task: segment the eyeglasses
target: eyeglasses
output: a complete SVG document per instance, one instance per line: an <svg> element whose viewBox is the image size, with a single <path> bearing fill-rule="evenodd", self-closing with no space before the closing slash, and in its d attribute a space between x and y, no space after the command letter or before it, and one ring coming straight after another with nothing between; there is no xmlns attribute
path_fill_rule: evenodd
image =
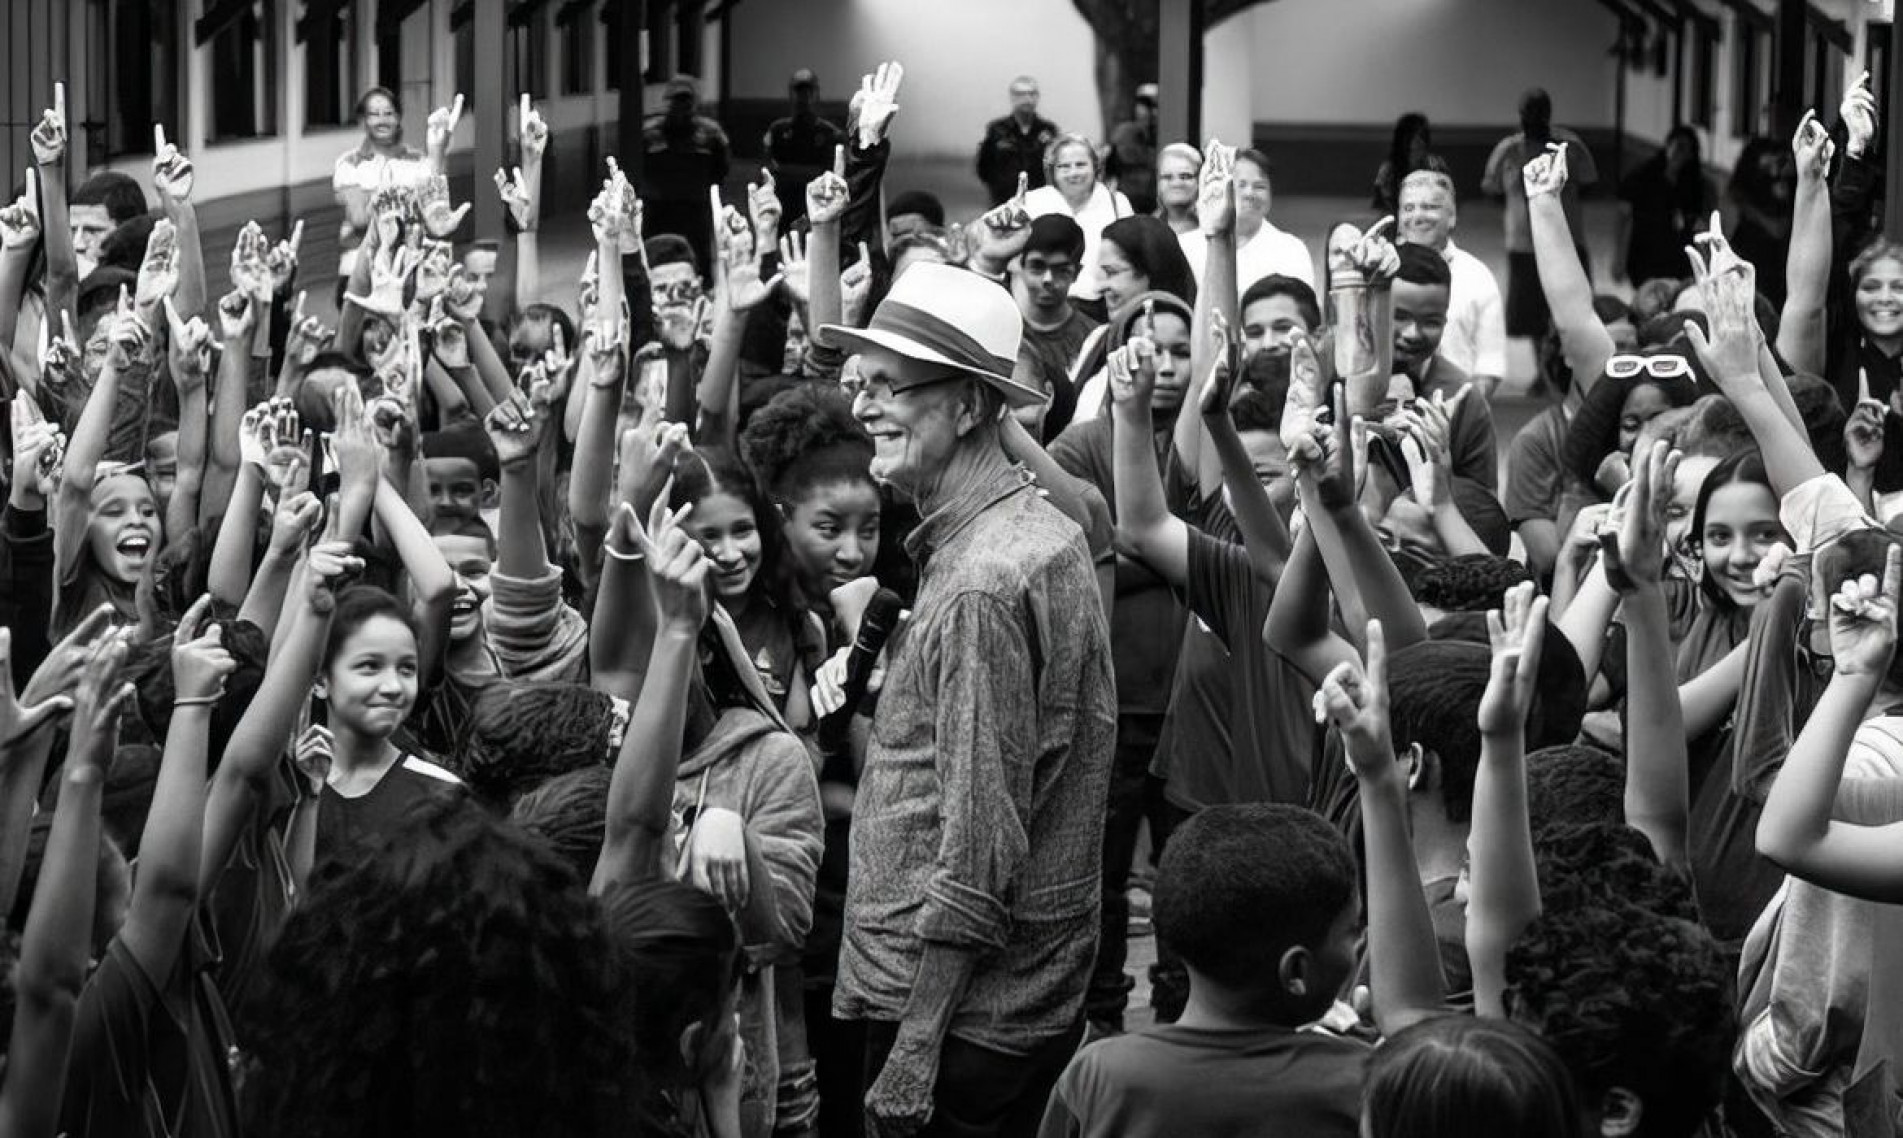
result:
<svg viewBox="0 0 1903 1138"><path fill-rule="evenodd" d="M1079 271L1077 265L1070 263L1052 263L1039 260L1026 259L1022 264L1022 270L1025 275L1034 277L1047 276L1059 280L1067 280L1075 278Z"/></svg>
<svg viewBox="0 0 1903 1138"><path fill-rule="evenodd" d="M916 392L967 377L963 372L956 372L895 388L889 378L881 377L874 379L868 377L857 361L851 361L849 366L842 368L839 384L842 390L850 397L855 398L863 393L875 400L883 400Z"/></svg>
<svg viewBox="0 0 1903 1138"><path fill-rule="evenodd" d="M1610 358L1605 365L1605 372L1609 378L1626 379L1635 377L1643 373L1654 379L1667 379L1693 375L1692 369L1688 361L1680 356L1669 354L1648 355L1619 354Z"/></svg>

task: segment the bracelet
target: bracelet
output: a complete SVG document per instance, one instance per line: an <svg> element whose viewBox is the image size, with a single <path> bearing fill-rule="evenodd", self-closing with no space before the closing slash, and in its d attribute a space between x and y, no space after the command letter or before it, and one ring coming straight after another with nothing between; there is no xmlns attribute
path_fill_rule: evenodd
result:
<svg viewBox="0 0 1903 1138"><path fill-rule="evenodd" d="M173 708L193 706L214 706L222 700L222 695L216 696L192 698L178 698L173 701Z"/></svg>
<svg viewBox="0 0 1903 1138"><path fill-rule="evenodd" d="M625 563L637 562L645 560L645 556L642 552L624 553L619 551L610 545L604 543L601 550L608 556Z"/></svg>

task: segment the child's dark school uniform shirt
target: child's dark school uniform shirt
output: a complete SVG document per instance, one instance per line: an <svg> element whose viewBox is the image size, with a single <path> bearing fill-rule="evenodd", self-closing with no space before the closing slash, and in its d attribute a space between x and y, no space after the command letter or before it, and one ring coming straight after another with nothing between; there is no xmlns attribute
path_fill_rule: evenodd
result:
<svg viewBox="0 0 1903 1138"><path fill-rule="evenodd" d="M1040 1138L1167 1138L1184 1134L1211 1138L1358 1137L1363 1067L1371 1049L1365 1044L1318 1029L1265 1028L1221 1030L1162 1025L1094 1044L1078 1052L1056 1084L1040 1132Z"/></svg>
<svg viewBox="0 0 1903 1138"><path fill-rule="evenodd" d="M461 782L455 775L435 763L408 753L400 757L369 792L355 797L344 797L327 784L322 791L318 812L314 860L320 864L339 857L360 844L376 842L401 826L409 814L424 802L465 796Z"/></svg>

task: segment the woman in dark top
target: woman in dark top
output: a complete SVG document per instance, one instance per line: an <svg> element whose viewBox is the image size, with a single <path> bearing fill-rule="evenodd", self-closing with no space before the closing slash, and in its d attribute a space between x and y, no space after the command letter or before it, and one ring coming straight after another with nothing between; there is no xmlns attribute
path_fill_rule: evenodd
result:
<svg viewBox="0 0 1903 1138"><path fill-rule="evenodd" d="M1696 133L1681 125L1669 133L1663 150L1626 175L1619 188L1625 278L1637 284L1658 277L1676 277L1684 274L1684 251L1713 205L1703 171L1700 148Z"/></svg>
<svg viewBox="0 0 1903 1138"><path fill-rule="evenodd" d="M1422 169L1446 172L1447 167L1443 159L1431 153L1431 126L1426 116L1418 112L1410 112L1400 116L1395 125L1388 154L1378 169L1374 179L1371 207L1378 216L1397 214L1399 187L1409 174Z"/></svg>
<svg viewBox="0 0 1903 1138"><path fill-rule="evenodd" d="M1788 143L1760 136L1747 141L1725 190L1725 201L1734 218L1729 236L1733 249L1755 267L1758 289L1774 304L1782 306L1786 291L1785 271L1790 243L1795 176Z"/></svg>

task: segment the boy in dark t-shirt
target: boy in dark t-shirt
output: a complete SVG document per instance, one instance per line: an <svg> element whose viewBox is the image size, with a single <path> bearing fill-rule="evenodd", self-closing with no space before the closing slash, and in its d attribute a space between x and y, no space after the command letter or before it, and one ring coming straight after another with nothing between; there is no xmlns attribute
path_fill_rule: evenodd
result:
<svg viewBox="0 0 1903 1138"><path fill-rule="evenodd" d="M1290 805L1213 806L1185 822L1171 837L1158 874L1154 913L1157 933L1181 954L1192 977L1190 1001L1179 1022L1104 1040L1081 1051L1058 1080L1041 1129L1041 1137L1300 1134L1312 1138L1358 1135L1360 1084L1368 1046L1314 1026L1351 970L1360 911L1353 864L1344 840L1319 816Z"/></svg>

